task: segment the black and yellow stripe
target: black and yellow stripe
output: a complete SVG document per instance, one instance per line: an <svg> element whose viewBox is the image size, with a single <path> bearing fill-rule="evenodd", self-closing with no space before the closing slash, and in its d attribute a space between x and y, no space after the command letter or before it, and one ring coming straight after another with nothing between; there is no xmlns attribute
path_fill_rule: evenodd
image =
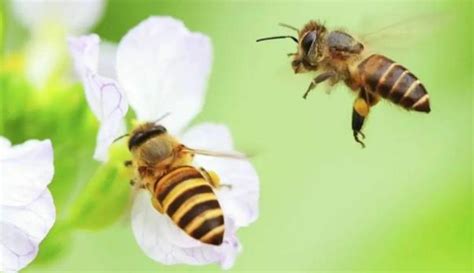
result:
<svg viewBox="0 0 474 273"><path fill-rule="evenodd" d="M222 210L215 194L209 183L197 169L191 166L181 166L171 171L159 179L155 184L153 188L153 194L162 207L164 212L171 218L174 223L192 237L204 243L215 245L219 245L223 242L224 228L224 220Z"/></svg>
<svg viewBox="0 0 474 273"><path fill-rule="evenodd" d="M404 67L385 57L380 55L371 55L359 64L358 68L361 76L361 81L364 88L369 91L390 100L396 104L400 105L406 109L423 112L430 112L429 96L425 88L416 77Z"/></svg>

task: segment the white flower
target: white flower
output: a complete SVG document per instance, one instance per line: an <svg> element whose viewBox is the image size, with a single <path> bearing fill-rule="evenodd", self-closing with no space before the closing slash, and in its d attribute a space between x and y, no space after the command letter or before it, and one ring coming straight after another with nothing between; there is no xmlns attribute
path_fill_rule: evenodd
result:
<svg viewBox="0 0 474 273"><path fill-rule="evenodd" d="M54 72L59 69L64 61L64 57L67 53L64 41L67 34L79 34L83 33L95 25L102 14L105 6L104 0L85 0L77 1L57 0L53 1L47 0L36 0L32 1L20 0L12 0L13 13L18 21L30 31L31 39L26 46L26 73L31 82L41 89L44 86Z"/></svg>
<svg viewBox="0 0 474 273"><path fill-rule="evenodd" d="M115 58L107 58L104 60L99 61L100 38L94 34L88 36L84 36L77 38L70 38L69 43L70 49L73 54L76 69L80 78L83 83L87 101L92 111L101 124L97 138L97 143L94 158L100 161L105 161L107 158L108 148L115 138L124 132L125 128L123 119L127 112L128 108L128 103L122 90L117 81L112 78L115 73L114 69L107 71L99 71L99 67L104 67L106 62L111 62ZM101 76L109 73L109 77Z"/></svg>
<svg viewBox="0 0 474 273"><path fill-rule="evenodd" d="M47 187L51 181L54 173L52 144L49 140L40 141L36 140L30 140L20 145L12 146L7 139L0 137L0 168L1 176L0 207L0 272L15 271L22 269L36 257L39 245L51 228L55 220L55 209L52 197Z"/></svg>
<svg viewBox="0 0 474 273"><path fill-rule="evenodd" d="M123 132L111 130L120 127L125 113L121 104L126 96L140 121L153 121L166 113L172 113L162 122L172 134L180 136L183 143L194 148L228 152L234 151L231 134L226 126L207 123L198 125L181 133L188 124L202 109L206 86L211 67L212 51L211 44L208 38L202 34L190 32L181 21L168 17L150 17L128 32L119 43L116 58L116 78L103 76L96 66L100 62L99 51L99 39L97 35L84 36L70 39L70 46L77 70L85 87L88 102L101 123L100 131L108 138L97 142L96 157L104 161L108 147L114 138ZM132 211L132 228L138 244L149 257L164 264L177 264L181 263L195 265L218 263L225 269L232 266L241 247L236 235L237 228L249 225L258 218L259 181L256 173L249 161L200 156L195 156L195 164L217 172L223 184L232 186L217 188L216 193L223 210L226 224L223 245L213 246L201 243L187 235L172 222L168 216L160 214L153 208L148 191L141 191L135 199ZM109 125L97 112L114 117ZM111 87L100 91L100 84ZM110 101L98 100L108 96ZM90 81L97 77L101 81Z"/></svg>

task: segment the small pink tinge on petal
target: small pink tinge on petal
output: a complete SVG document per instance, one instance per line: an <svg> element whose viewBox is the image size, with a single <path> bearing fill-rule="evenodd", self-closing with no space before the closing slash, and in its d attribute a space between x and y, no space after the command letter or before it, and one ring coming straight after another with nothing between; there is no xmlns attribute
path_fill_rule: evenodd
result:
<svg viewBox="0 0 474 273"><path fill-rule="evenodd" d="M101 161L107 160L108 150L114 139L124 133L125 127L124 118L128 109L127 101L122 91L116 82L107 78L94 74L90 74L88 78L89 86L95 94L98 94L97 100L100 107L99 120L101 123L97 139L96 149L94 155L94 159Z"/></svg>
<svg viewBox="0 0 474 273"><path fill-rule="evenodd" d="M87 68L93 72L97 72L98 67L100 38L97 34L92 34L76 37L68 37L68 43L69 47L74 63L75 68L77 73L82 76Z"/></svg>

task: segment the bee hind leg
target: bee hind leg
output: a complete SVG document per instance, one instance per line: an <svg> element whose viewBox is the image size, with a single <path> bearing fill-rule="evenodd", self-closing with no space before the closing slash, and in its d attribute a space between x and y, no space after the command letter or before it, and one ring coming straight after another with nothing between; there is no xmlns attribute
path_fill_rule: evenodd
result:
<svg viewBox="0 0 474 273"><path fill-rule="evenodd" d="M226 184L222 184L219 177L216 172L212 171L205 170L205 169L201 167L200 170L203 175L207 181L211 184L212 187L218 189L222 187L232 188L232 185Z"/></svg>
<svg viewBox="0 0 474 273"><path fill-rule="evenodd" d="M352 121L352 126L353 134L355 141L361 144L363 149L364 147L365 149L365 144L359 138L359 134L364 140L365 136L361 131L365 120L365 119L368 115L369 111L369 105L364 98L363 98L359 96L355 101L353 106Z"/></svg>
<svg viewBox="0 0 474 273"><path fill-rule="evenodd" d="M151 198L151 201L153 206L159 213L163 214L164 212L162 205L160 204L157 198Z"/></svg>
<svg viewBox="0 0 474 273"><path fill-rule="evenodd" d="M366 148L364 142L359 139L359 135L365 140L365 135L361 131L361 130L368 115L371 107L378 103L380 99L378 95L369 92L362 88L359 93L358 96L354 102L353 107L352 122L352 126L353 134L355 141L361 144L362 148Z"/></svg>

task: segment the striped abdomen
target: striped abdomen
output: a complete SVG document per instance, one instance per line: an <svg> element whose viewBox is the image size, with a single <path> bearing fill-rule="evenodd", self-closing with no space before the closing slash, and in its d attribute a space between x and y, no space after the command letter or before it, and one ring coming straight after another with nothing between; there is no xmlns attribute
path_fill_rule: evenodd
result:
<svg viewBox="0 0 474 273"><path fill-rule="evenodd" d="M162 206L164 212L171 218L174 223L192 237L204 243L215 245L219 245L223 242L224 228L224 221L222 209L212 188L202 175L196 168L189 166L183 166L175 169L160 178L154 186L154 196Z"/></svg>
<svg viewBox="0 0 474 273"><path fill-rule="evenodd" d="M369 91L380 95L385 98L390 100L396 104L398 104L408 110L412 110L429 113L430 112L429 97L425 88L416 77L404 67L385 57L380 55L371 55L359 64L358 68L361 81L364 88Z"/></svg>

